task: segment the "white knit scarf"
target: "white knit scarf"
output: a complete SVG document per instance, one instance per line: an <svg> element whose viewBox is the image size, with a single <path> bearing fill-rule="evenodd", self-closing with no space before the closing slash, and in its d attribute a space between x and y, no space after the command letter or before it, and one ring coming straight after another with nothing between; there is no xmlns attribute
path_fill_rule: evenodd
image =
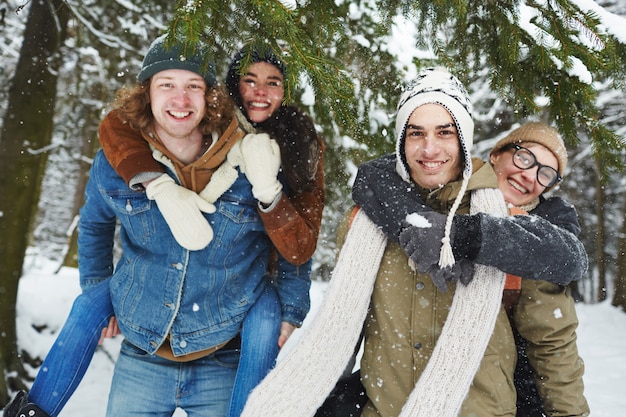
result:
<svg viewBox="0 0 626 417"><path fill-rule="evenodd" d="M380 262L387 243L386 237L360 209L352 222L321 306L306 333L251 394L241 417L302 417L313 416L329 394L349 362L365 320ZM401 411L400 417L452 417L457 415L480 363L493 330L500 307L505 274L494 268L476 265L474 278L468 286L457 285L449 314L429 363ZM506 215L507 209L500 192L495 189L482 189L472 192L471 213L482 212Z"/></svg>

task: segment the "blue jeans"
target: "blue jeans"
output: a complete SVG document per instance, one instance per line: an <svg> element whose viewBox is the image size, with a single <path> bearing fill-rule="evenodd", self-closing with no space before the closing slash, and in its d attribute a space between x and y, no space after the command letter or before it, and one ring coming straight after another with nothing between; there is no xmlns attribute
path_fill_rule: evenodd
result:
<svg viewBox="0 0 626 417"><path fill-rule="evenodd" d="M273 286L268 284L262 294L248 312L242 324L241 337L241 355L229 409L228 417L239 417L244 407L249 394L275 365L279 350L278 345L281 323L281 308L276 291Z"/></svg>
<svg viewBox="0 0 626 417"><path fill-rule="evenodd" d="M142 416L159 417L172 416L176 408L181 408L186 412L188 417L222 417L226 415L235 377L239 354L238 350L221 349L203 358L188 362L177 362L168 360L155 355L150 355L132 345L128 342L124 341L115 367L106 415L107 417Z"/></svg>
<svg viewBox="0 0 626 417"><path fill-rule="evenodd" d="M37 376L28 395L30 401L36 404L44 411L52 417L56 417L65 405L80 383L92 359L98 344L102 329L108 326L109 319L113 314L108 280L91 287L77 297L73 304L71 311L62 329L40 368Z"/></svg>

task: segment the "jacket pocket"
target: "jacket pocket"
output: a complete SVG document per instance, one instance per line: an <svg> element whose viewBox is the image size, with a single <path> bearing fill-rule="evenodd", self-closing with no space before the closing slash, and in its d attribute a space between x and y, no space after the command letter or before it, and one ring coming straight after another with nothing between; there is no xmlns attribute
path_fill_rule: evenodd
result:
<svg viewBox="0 0 626 417"><path fill-rule="evenodd" d="M256 205L253 201L249 202L242 200L236 200L232 197L228 195L223 195L217 203L217 212L226 217L231 221L235 223L241 223L258 222L260 219Z"/></svg>
<svg viewBox="0 0 626 417"><path fill-rule="evenodd" d="M469 394L466 398L461 411L460 416L486 415L514 417L516 414L516 393L513 381L514 364L511 358L507 359L500 355L496 354L486 354L483 358L478 371L470 388Z"/></svg>
<svg viewBox="0 0 626 417"><path fill-rule="evenodd" d="M121 223L124 227L126 232L133 236L137 241L145 243L156 233L155 221L154 216L153 202L149 200L143 192L139 192L128 189L114 189L112 190L105 190L108 200L109 205L112 207Z"/></svg>

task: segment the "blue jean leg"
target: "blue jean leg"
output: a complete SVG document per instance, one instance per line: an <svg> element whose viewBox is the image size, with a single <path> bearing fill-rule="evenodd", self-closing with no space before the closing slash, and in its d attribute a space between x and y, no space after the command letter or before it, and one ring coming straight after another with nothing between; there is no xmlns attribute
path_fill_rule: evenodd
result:
<svg viewBox="0 0 626 417"><path fill-rule="evenodd" d="M281 322L281 308L276 291L271 285L266 285L266 289L248 312L242 324L241 337L241 355L229 410L228 417L239 417L244 407L249 394L274 366L279 352L278 344Z"/></svg>
<svg viewBox="0 0 626 417"><path fill-rule="evenodd" d="M52 417L56 417L65 405L80 383L92 359L98 344L102 328L107 327L109 319L113 314L108 280L90 288L78 296L74 302L68 318L42 365L28 395L30 401L36 404L43 410Z"/></svg>
<svg viewBox="0 0 626 417"><path fill-rule="evenodd" d="M225 417L234 383L239 354L237 350L220 350L206 357L188 362L174 362L154 355L150 355L124 341L115 367L106 416L111 417L170 417L177 407L183 409L189 417Z"/></svg>

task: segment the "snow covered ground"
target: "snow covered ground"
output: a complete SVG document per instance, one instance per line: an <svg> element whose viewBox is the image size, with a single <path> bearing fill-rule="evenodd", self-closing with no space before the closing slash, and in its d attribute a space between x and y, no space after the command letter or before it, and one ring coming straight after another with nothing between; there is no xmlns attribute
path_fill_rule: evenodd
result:
<svg viewBox="0 0 626 417"><path fill-rule="evenodd" d="M586 363L585 384L585 394L590 404L593 417L612 417L623 415L626 409L626 396L623 391L626 386L626 314L606 303L577 306L580 322L578 334L580 353ZM41 258L30 258L26 265L26 271L20 282L17 309L17 320L19 344L33 355L43 357L51 346L70 309L72 301L79 292L77 269L66 268L56 271L56 264ZM76 393L59 417L76 417L86 415L93 417L104 416L111 377L120 342L119 338L106 342L98 351L90 368ZM321 282L314 282L311 289L312 309L303 329L314 315L322 300L326 284ZM285 350L291 345L304 330L296 331ZM47 326L43 332L37 332L34 327ZM175 416L184 416L185 412L179 411ZM31 370L34 376L37 370Z"/></svg>

